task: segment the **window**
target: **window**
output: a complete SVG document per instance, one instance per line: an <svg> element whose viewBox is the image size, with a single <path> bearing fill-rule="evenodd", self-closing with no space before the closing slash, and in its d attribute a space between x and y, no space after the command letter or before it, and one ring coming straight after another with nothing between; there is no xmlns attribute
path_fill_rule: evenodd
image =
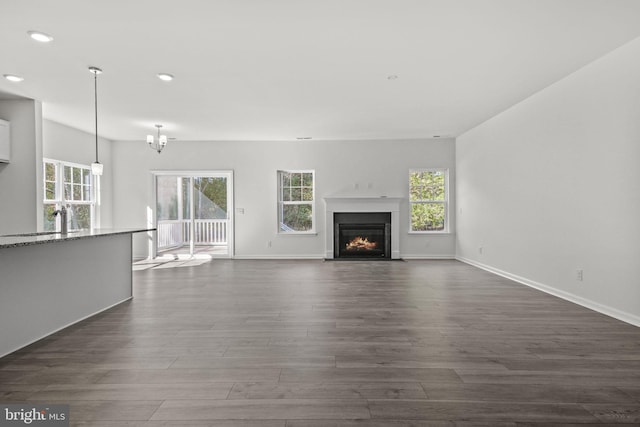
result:
<svg viewBox="0 0 640 427"><path fill-rule="evenodd" d="M278 171L278 218L279 226L278 231L281 233L314 233L314 171Z"/></svg>
<svg viewBox="0 0 640 427"><path fill-rule="evenodd" d="M93 222L95 205L94 200L93 181L89 166L75 164L54 160L45 159L43 163L44 169L44 230L51 231L56 230L56 217L53 216L53 212L65 206L68 212L67 218L69 230L77 230L93 228Z"/></svg>
<svg viewBox="0 0 640 427"><path fill-rule="evenodd" d="M411 215L410 222L410 232L448 232L448 170L444 169L426 169L424 170L410 170L409 177L410 211Z"/></svg>

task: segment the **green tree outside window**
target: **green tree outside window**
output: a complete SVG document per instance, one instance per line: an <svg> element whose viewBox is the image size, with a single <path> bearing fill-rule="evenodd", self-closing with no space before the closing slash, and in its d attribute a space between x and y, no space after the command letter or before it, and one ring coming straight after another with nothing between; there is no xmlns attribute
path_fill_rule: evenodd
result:
<svg viewBox="0 0 640 427"><path fill-rule="evenodd" d="M411 231L422 232L441 232L446 230L447 224L447 170L433 169L435 170L427 170L411 171L409 177L409 185L411 212Z"/></svg>
<svg viewBox="0 0 640 427"><path fill-rule="evenodd" d="M279 192L278 201L279 231L284 233L307 232L312 231L314 227L313 222L314 190L314 171L278 171L279 182L278 187Z"/></svg>

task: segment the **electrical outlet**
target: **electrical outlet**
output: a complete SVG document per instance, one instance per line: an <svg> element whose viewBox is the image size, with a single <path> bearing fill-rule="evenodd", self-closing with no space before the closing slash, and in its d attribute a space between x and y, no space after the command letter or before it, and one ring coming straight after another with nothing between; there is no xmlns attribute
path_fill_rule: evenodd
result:
<svg viewBox="0 0 640 427"><path fill-rule="evenodd" d="M271 248L272 246L272 242L270 239L267 243L267 248Z"/></svg>
<svg viewBox="0 0 640 427"><path fill-rule="evenodd" d="M478 248L478 252L481 256L483 253L483 247L481 246L479 247Z"/></svg>
<svg viewBox="0 0 640 427"><path fill-rule="evenodd" d="M578 269L577 271L576 269L576 280L579 281L583 281L583 271L582 269Z"/></svg>

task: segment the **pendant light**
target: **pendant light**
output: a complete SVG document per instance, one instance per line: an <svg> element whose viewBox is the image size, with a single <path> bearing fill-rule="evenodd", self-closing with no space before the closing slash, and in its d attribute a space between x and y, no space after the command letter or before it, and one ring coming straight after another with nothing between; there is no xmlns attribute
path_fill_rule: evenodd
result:
<svg viewBox="0 0 640 427"><path fill-rule="evenodd" d="M96 67L89 67L89 71L94 74L94 100L95 122L95 147L96 157L95 162L91 164L91 170L93 175L97 176L101 176L103 172L103 166L98 160L98 123L97 100L97 75L102 73L102 70Z"/></svg>

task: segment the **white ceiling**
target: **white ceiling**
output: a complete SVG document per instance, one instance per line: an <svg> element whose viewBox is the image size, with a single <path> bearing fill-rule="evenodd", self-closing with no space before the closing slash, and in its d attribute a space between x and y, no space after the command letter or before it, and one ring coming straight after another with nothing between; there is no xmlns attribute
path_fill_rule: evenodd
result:
<svg viewBox="0 0 640 427"><path fill-rule="evenodd" d="M143 140L157 122L164 125L168 135L183 140L288 140L310 136L316 139L394 139L456 136L640 35L640 0L126 0L2 0L0 7L0 74L21 74L25 80L17 85L0 78L0 92L42 100L45 118L93 133L93 77L87 67L98 66L105 71L98 78L100 135L113 140ZM40 30L55 37L51 44L36 43L26 35L29 30ZM175 74L175 81L166 84L155 76L161 72Z"/></svg>

